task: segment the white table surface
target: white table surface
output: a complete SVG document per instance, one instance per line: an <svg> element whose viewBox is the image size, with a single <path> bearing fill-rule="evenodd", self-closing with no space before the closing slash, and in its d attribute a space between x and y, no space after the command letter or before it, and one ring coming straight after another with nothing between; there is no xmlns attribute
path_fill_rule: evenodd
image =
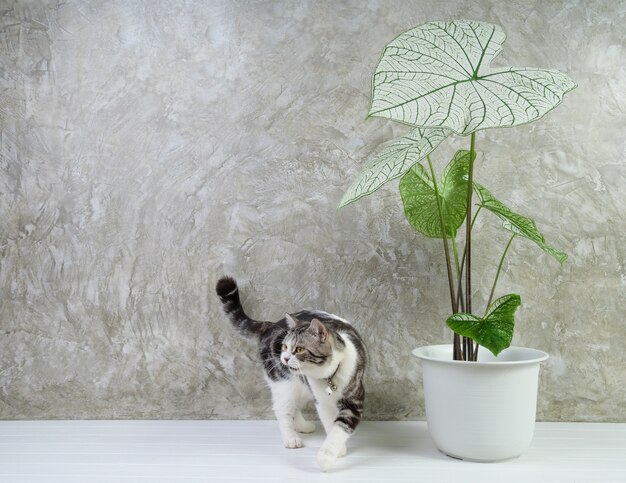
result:
<svg viewBox="0 0 626 483"><path fill-rule="evenodd" d="M276 421L0 421L0 482L186 482L190 481L251 482L265 481L278 482L472 482L626 482L626 424L556 423L538 423L532 445L522 457L511 461L487 464L458 461L442 455L432 444L424 422L363 422L349 442L348 456L340 459L336 469L328 473L320 473L316 463L316 453L323 440L321 425L312 435L304 435L305 448L290 450L282 447Z"/></svg>

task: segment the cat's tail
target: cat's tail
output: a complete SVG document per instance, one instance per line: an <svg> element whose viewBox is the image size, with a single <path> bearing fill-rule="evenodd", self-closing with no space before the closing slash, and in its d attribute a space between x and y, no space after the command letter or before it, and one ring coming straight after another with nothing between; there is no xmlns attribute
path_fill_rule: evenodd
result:
<svg viewBox="0 0 626 483"><path fill-rule="evenodd" d="M236 281L230 277L221 277L217 283L216 288L216 292L223 306L224 311L236 329L246 336L255 336L259 337L268 327L272 323L258 321L250 318L244 311L240 301L239 290Z"/></svg>

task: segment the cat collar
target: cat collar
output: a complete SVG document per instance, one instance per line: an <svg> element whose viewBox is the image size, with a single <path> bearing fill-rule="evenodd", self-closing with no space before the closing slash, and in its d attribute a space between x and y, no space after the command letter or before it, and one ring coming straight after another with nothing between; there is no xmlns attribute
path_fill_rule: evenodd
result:
<svg viewBox="0 0 626 483"><path fill-rule="evenodd" d="M332 375L326 379L327 384L326 391L329 396L332 395L333 392L337 390L337 386L333 381L333 379L337 373L339 368L339 364L336 369Z"/></svg>

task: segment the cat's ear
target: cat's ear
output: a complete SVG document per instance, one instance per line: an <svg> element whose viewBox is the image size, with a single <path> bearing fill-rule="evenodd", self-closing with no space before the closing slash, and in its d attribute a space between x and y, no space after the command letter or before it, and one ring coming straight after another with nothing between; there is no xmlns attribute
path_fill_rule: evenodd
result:
<svg viewBox="0 0 626 483"><path fill-rule="evenodd" d="M296 319L289 314L288 315L286 312L285 317L287 324L287 326L292 329L296 327L298 324L298 323L297 319Z"/></svg>
<svg viewBox="0 0 626 483"><path fill-rule="evenodd" d="M310 325L308 330L313 334L319 338L322 343L326 341L328 334L326 327L317 319L313 319Z"/></svg>

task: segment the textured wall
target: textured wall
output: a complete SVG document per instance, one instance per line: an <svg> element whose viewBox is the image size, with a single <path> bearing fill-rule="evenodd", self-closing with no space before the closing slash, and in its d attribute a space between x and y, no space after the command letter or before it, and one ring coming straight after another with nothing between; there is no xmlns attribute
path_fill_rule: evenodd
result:
<svg viewBox="0 0 626 483"><path fill-rule="evenodd" d="M467 18L500 23L509 36L497 64L556 68L568 73L580 85L561 106L535 125L479 133L477 178L521 212L534 216L549 241L571 255L564 267L521 240L507 263L501 289L522 293L515 343L543 349L553 356L542 371L538 418L549 420L626 421L625 299L626 115L626 4L622 1L420 1L264 2L145 0L31 2L2 0L0 7L0 418L271 418L269 394L260 377L253 344L234 333L223 318L211 289L221 273L238 276L249 313L269 320L301 307L321 307L355 321L370 348L368 418L423 418L420 365L408 355L413 347L451 339L442 322L449 309L439 241L418 237L404 220L395 181L373 196L338 212L335 208L343 192L368 157L404 128L380 119L366 120L371 75L383 46L402 30L429 20ZM476 306L482 304L506 237L487 216L475 241ZM456 138L435 155L439 166L457 148L466 146L469 138Z"/></svg>

